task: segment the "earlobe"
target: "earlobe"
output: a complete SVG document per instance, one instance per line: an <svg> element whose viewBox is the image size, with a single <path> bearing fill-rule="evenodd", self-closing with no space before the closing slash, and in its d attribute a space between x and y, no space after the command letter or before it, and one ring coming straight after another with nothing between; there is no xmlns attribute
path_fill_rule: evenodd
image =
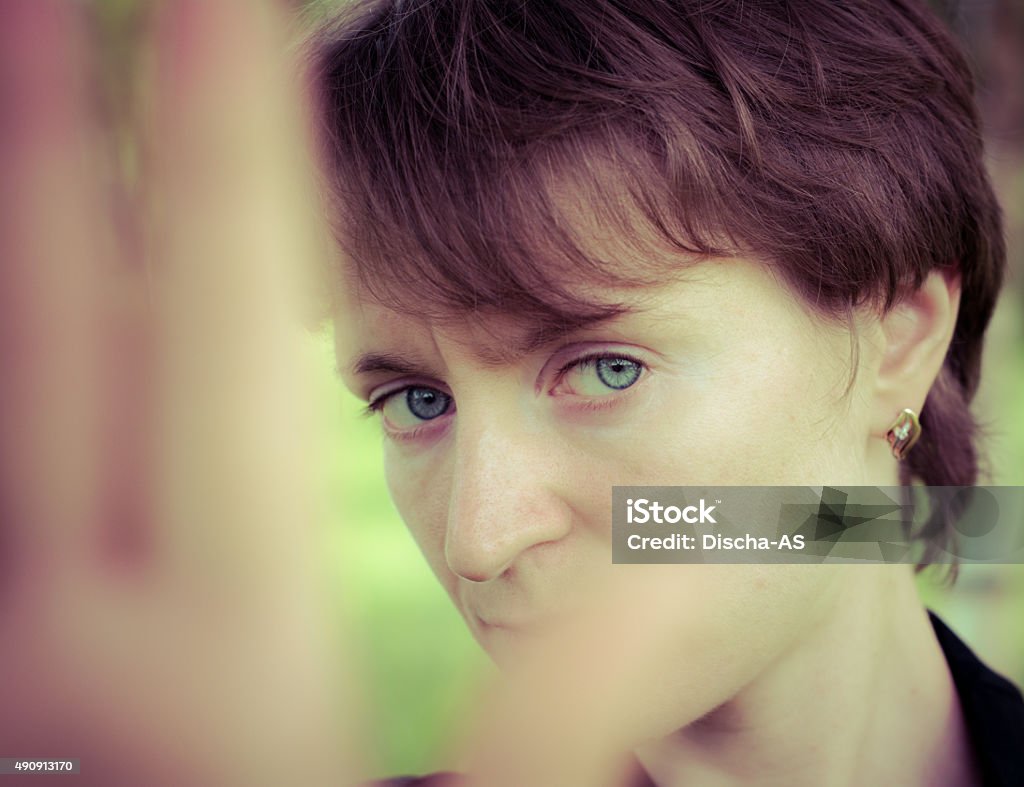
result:
<svg viewBox="0 0 1024 787"><path fill-rule="evenodd" d="M883 350L875 385L875 423L872 430L879 434L886 434L895 417L908 408L920 414L928 393L944 362L956 323L960 298L960 275L952 269L942 269L931 272L920 287L879 319L883 341Z"/></svg>

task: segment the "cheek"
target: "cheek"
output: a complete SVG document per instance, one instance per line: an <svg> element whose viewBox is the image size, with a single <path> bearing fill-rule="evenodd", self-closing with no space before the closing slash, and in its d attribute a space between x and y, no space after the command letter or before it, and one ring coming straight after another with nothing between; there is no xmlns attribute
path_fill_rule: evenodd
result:
<svg viewBox="0 0 1024 787"><path fill-rule="evenodd" d="M808 348L785 350L768 344L753 352L739 354L715 368L713 375L700 385L669 380L662 388L656 404L640 417L640 432L651 436L646 465L647 475L682 485L776 485L858 484L863 476L863 439L858 439L860 415L854 401L840 398L847 371L832 364L810 368Z"/></svg>
<svg viewBox="0 0 1024 787"><path fill-rule="evenodd" d="M447 591L451 592L454 586L455 578L448 568L444 553L445 537L450 499L450 477L443 460L436 457L409 457L401 448L385 441L384 456L384 468L388 489L396 508L431 568Z"/></svg>
<svg viewBox="0 0 1024 787"><path fill-rule="evenodd" d="M605 522L608 490L612 485L808 485L865 483L861 412L855 400L840 399L846 368L808 369L802 352L779 350L777 345L770 344L757 352L739 353L704 376L662 375L635 405L629 406L617 424L596 429L575 428L566 442L572 445L566 459L575 467L572 484L563 492L584 521Z"/></svg>
<svg viewBox="0 0 1024 787"><path fill-rule="evenodd" d="M796 644L807 639L809 631L822 625L836 604L847 575L832 566L693 566L640 567L636 579L645 596L659 599L657 604L630 607L630 625L636 634L637 653L631 655L632 673L637 677L631 707L623 710L635 719L633 729L638 738L659 737L692 722L728 701Z"/></svg>

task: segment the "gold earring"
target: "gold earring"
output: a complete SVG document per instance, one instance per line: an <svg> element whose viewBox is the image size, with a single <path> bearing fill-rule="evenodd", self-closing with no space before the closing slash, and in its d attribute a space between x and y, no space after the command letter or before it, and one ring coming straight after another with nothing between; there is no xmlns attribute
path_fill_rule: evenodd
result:
<svg viewBox="0 0 1024 787"><path fill-rule="evenodd" d="M898 460L902 460L918 440L922 432L922 428L915 412L910 409L904 409L892 424L887 433L886 438L889 443L894 457Z"/></svg>

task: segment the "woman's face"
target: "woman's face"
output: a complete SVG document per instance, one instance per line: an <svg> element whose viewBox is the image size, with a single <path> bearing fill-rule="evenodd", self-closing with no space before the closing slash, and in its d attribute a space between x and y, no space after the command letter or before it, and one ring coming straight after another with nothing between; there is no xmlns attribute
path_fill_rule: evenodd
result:
<svg viewBox="0 0 1024 787"><path fill-rule="evenodd" d="M752 485L887 484L868 459L883 436L870 434L871 384L879 360L871 342L872 323L861 325L860 367L853 388L846 394L851 372L851 332L819 321L761 265L737 259L697 264L676 282L638 290L607 291L606 300L634 305L633 311L510 360L506 351L530 331L507 314L440 328L354 296L337 321L338 363L350 388L377 407L385 436L386 475L394 502L433 569L481 645L501 664L513 663L520 648L594 597L595 590L659 571L672 600L663 599L665 631L647 667L649 732L669 731L728 699L827 612L847 574L823 566L620 566L611 564L611 488L615 485Z"/></svg>

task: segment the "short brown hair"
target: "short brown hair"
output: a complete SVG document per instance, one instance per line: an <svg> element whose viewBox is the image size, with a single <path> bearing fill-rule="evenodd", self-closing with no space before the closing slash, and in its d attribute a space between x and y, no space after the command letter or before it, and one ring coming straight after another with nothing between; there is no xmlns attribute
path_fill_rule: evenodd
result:
<svg viewBox="0 0 1024 787"><path fill-rule="evenodd" d="M498 0L388 0L358 4L316 38L312 57L323 143L339 240L356 265L363 285L384 302L439 318L468 309L515 313L558 331L613 313L615 305L586 303L564 283L567 270L611 283L641 283L669 271L634 269L592 258L569 227L550 186L568 176L588 191L601 221L638 249L651 240L695 256L752 253L769 265L819 314L840 318L867 302L888 310L937 268L958 268L963 294L952 344L920 416L925 433L902 466L903 484L972 485L977 479L976 425L968 407L979 383L982 342L1004 275L1005 251L998 205L986 174L971 72L957 43L925 5L914 0L784 0L764 4L745 0L564 0L513 2ZM944 543L949 521L933 521L923 534Z"/></svg>

